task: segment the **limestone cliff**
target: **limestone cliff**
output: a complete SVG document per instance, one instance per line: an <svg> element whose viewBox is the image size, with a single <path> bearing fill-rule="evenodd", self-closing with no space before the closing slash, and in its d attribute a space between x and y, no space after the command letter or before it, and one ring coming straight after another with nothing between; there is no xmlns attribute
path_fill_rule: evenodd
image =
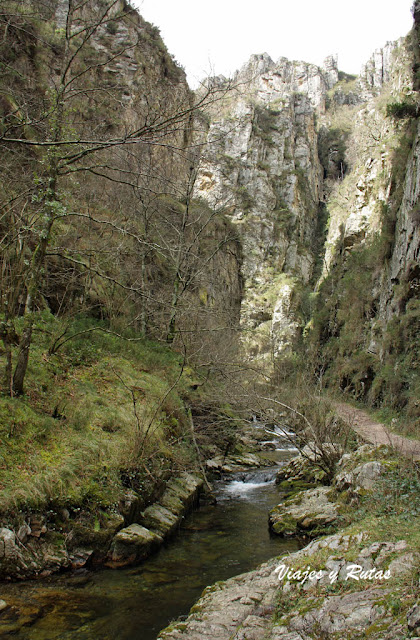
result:
<svg viewBox="0 0 420 640"><path fill-rule="evenodd" d="M318 368L329 385L336 386L376 406L386 405L406 411L413 425L420 415L416 399L418 392L418 340L419 304L417 283L419 268L418 198L419 194L417 95L413 83L413 59L418 48L418 36L415 28L410 36L377 52L363 69L357 83L365 103L354 107L352 113L341 110L330 116L330 132L333 119L341 126L341 142L346 128L344 149L340 149L346 168L345 174L328 181L328 227L321 280L318 284L315 309L308 327L309 343L316 347ZM349 127L349 115L354 121Z"/></svg>
<svg viewBox="0 0 420 640"><path fill-rule="evenodd" d="M4 37L0 49L8 86L0 101L1 126L33 139L33 144L47 144L51 124L44 108L58 84L66 54L64 39L70 7L73 28L96 19L106 4L109 11L76 56L72 73L74 95L67 94L61 127L85 153L81 139L92 131L101 144L113 137L117 145L100 153L96 164L63 164L57 203L61 213L41 292L40 308L47 305L54 313L76 308L100 318L112 318L115 328L128 325L153 337L175 340L174 318L193 339L192 351L199 353L204 344L202 329L236 328L240 317L245 358L259 359L274 366L300 350L305 363L325 381L379 405L387 398L398 408L407 407L414 417L419 410L413 398L418 366L414 349L418 312L419 246L418 229L419 151L418 125L419 51L418 40L419 6L415 5L415 26L412 35L375 52L357 78L338 71L337 60L331 55L322 66L281 58L275 62L266 54L255 55L234 75L232 89L211 104L208 115L197 114L192 93L187 87L184 74L166 50L157 29L145 22L124 0L115 3L92 0L75 8L65 0L25 1L22 6L41 13L35 20L31 12L15 12L15 2L7 0L2 25ZM43 156L15 149L10 141L3 146L7 176L4 201L14 202L8 216L15 221L21 209L41 221L39 192L48 164ZM40 233L24 220L19 229L21 264L27 266ZM16 318L25 304L25 285L15 296L13 273L7 282ZM119 147L120 140L135 131L147 132L140 145ZM217 77L209 84L222 94L230 82ZM205 350L225 348L221 337ZM69 31L67 41L78 33Z"/></svg>
<svg viewBox="0 0 420 640"><path fill-rule="evenodd" d="M411 35L377 49L356 78L338 71L335 57L327 58L323 68L282 58L274 63L267 54L254 55L234 77L235 88L220 109L212 113L207 138L208 144L201 156L194 195L226 213L239 232L243 248L244 295L240 311L246 357L281 363L296 350L304 337L305 363L327 382L377 405L388 402L417 416L413 395L416 384L416 356L407 356L416 334L419 268L418 199L419 189L416 75L412 80L418 54L417 25Z"/></svg>
<svg viewBox="0 0 420 640"><path fill-rule="evenodd" d="M322 199L322 169L318 156L316 118L325 112L327 92L339 80L335 58L327 58L324 69L302 62L292 62L283 58L274 63L267 54L253 56L234 78L234 89L220 111L213 114L207 138L208 145L202 155L195 190L195 196L224 211L237 227L243 244L245 290L241 314L247 352L253 356L282 355L290 352L299 324L296 317L300 286L309 282L312 275L316 251L319 204Z"/></svg>

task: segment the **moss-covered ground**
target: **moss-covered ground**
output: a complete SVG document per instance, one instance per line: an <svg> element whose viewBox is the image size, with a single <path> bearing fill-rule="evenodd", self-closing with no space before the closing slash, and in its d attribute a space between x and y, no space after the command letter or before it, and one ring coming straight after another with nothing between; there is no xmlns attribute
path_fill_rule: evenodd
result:
<svg viewBox="0 0 420 640"><path fill-rule="evenodd" d="M67 324L44 311L35 332L24 396L11 398L3 387L0 397L0 512L5 515L21 510L79 506L110 507L117 504L125 487L131 487L141 493L171 471L192 466L195 454L189 436L189 424L183 400L192 387L192 371L183 362L180 355L164 346L143 340L127 340L107 332L103 324L82 318ZM49 355L49 347L64 329L67 336L81 334L67 341L54 355Z"/></svg>

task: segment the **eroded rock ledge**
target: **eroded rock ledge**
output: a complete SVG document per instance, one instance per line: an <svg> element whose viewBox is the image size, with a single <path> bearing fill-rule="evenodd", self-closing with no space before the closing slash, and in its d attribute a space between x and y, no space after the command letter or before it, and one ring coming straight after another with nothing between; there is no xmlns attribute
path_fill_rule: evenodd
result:
<svg viewBox="0 0 420 640"><path fill-rule="evenodd" d="M203 480L197 476L184 472L180 477L169 481L160 501L148 506L141 515L141 522L132 524L128 527L121 529L114 537L105 563L107 567L115 568L135 564L148 556L157 548L177 529L183 517L192 507L196 501L203 484Z"/></svg>
<svg viewBox="0 0 420 640"><path fill-rule="evenodd" d="M360 549L358 555L353 557L352 564L358 564L366 571L373 568L384 571L390 570L394 577L411 571L419 561L420 555L409 548L405 540L395 543L369 542L367 532L353 535L336 534L311 543L303 549L285 557L275 558L252 572L235 577L207 588L200 599L193 607L187 620L173 625L162 632L157 640L204 640L208 638L216 640L307 640L318 637L317 633L329 634L346 632L351 639L379 622L390 627L383 639L394 640L396 631L384 602L390 591L386 581L382 584L372 581L363 582L364 590L321 597L318 591L330 583L329 571L337 571L336 590L347 583L346 578L349 558L356 547ZM277 568L281 562L292 568L316 566L318 557L325 557L325 577L316 583L308 581L302 585L296 582L279 580ZM405 628L416 618L416 610L414 606L408 613Z"/></svg>
<svg viewBox="0 0 420 640"><path fill-rule="evenodd" d="M138 509L138 500L135 494L127 496L127 503L122 509L123 513L113 513L103 514L102 520L88 518L84 520L82 516L72 519L68 511L64 509L60 520L51 525L45 514L32 514L17 531L6 527L0 528L0 580L16 580L39 576L44 577L60 570L102 564L114 568L136 564L151 554L177 529L186 513L192 509L197 500L204 481L195 474L185 472L167 482L165 490L159 500L143 510Z"/></svg>

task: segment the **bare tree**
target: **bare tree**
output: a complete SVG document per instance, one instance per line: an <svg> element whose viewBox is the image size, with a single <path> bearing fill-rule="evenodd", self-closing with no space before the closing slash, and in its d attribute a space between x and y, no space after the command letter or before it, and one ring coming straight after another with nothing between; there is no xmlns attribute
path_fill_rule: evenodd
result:
<svg viewBox="0 0 420 640"><path fill-rule="evenodd" d="M74 192L81 188L85 195L107 183L115 189L144 189L145 182L139 179L139 168L127 163L127 155L136 149L138 158L145 157L147 149L183 154L190 141L191 122L195 113L220 97L220 91L211 87L195 99L179 79L174 63L165 57L163 75L170 76L171 98L150 89L156 79L128 91L120 67L133 77L138 60L139 42L146 27L139 16L123 0L71 0L60 4L60 28L52 26L54 3L25 1L19 5L11 0L5 0L0 11L0 61L9 82L0 95L0 146L2 150L2 170L6 185L1 196L0 242L3 253L1 272L1 311L0 336L5 347L7 385L12 396L23 393L35 318L48 269L48 260L55 259L67 265L64 270L77 282L87 277L100 278L130 295L146 299L151 297L145 289L147 255L154 252L167 252L168 248L150 240L146 217L142 229L135 216L123 216L101 204L102 194L95 194L95 206L90 208L88 196L82 209L75 206ZM112 268L117 254L123 261L125 251L143 256L140 276L133 280ZM120 253L111 255L107 242L108 234L119 235L126 243ZM158 180L150 180L150 167L145 166L150 190L157 195L162 187ZM35 83L36 67L41 64L49 66L39 83ZM121 28L125 37L112 39L112 47L102 43ZM23 314L24 318L20 333L15 329L15 319ZM23 54L16 54L15 47L22 47ZM141 324L145 328L145 310ZM177 307L173 298L171 308Z"/></svg>

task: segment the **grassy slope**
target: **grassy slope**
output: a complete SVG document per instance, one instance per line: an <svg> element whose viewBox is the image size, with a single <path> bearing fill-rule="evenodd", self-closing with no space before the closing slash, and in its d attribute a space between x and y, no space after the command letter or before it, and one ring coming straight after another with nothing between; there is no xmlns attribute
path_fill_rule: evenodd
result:
<svg viewBox="0 0 420 640"><path fill-rule="evenodd" d="M130 342L99 331L94 331L69 341L53 356L47 354L53 336L64 329L63 323L45 311L35 335L26 387L26 397L12 399L3 394L0 398L0 509L3 514L22 508L38 509L47 506L73 506L77 505L110 507L118 502L123 490L123 483L139 490L146 489L168 471L190 465L194 456L187 434L188 424L181 395L187 392L191 381L179 355L158 344L144 341ZM83 318L69 327L68 335L96 325Z"/></svg>

